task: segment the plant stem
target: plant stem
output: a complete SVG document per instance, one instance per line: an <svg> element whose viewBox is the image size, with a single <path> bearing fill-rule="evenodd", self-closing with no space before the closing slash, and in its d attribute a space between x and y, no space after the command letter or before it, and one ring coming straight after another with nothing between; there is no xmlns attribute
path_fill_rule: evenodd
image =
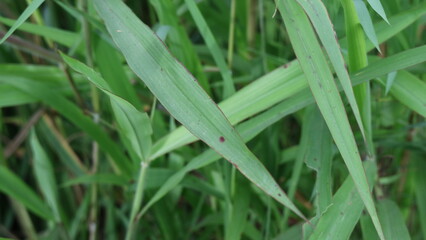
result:
<svg viewBox="0 0 426 240"><path fill-rule="evenodd" d="M355 72L367 66L368 64L365 38L363 30L359 20L353 0L342 0L342 3L345 15L346 33L348 41L348 54L349 60L348 64L350 73ZM354 87L354 92L360 111L361 117L365 130L366 138L367 154L369 159L375 159L375 154L372 136L371 104L371 96L370 83L366 82Z"/></svg>
<svg viewBox="0 0 426 240"><path fill-rule="evenodd" d="M141 167L140 171L136 188L136 191L132 206L131 212L129 220L129 223L126 234L126 240L130 240L132 239L133 229L138 220L139 219L135 218L137 213L139 210L141 206L145 184L145 179L147 170L149 166L149 162L142 161L141 163Z"/></svg>
<svg viewBox="0 0 426 240"><path fill-rule="evenodd" d="M236 4L236 0L231 0L230 19L229 31L228 50L227 61L228 59L228 65L229 69L232 69L233 55L234 45L235 27L235 20Z"/></svg>

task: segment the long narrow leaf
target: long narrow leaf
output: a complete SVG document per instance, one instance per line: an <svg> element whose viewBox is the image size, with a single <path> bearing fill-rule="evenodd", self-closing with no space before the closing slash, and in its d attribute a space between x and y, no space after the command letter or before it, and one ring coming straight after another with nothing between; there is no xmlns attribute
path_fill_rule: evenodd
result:
<svg viewBox="0 0 426 240"><path fill-rule="evenodd" d="M19 201L30 210L42 218L49 220L54 219L53 213L45 204L35 192L24 182L20 178L7 168L3 166L0 166L0 191L5 193L9 196Z"/></svg>
<svg viewBox="0 0 426 240"><path fill-rule="evenodd" d="M40 188L48 204L54 213L55 219L58 223L60 220L60 214L56 181L54 176L54 172L52 164L49 159L47 155L36 136L35 132L32 132L30 139L32 150L34 157L34 169L37 181Z"/></svg>
<svg viewBox="0 0 426 240"><path fill-rule="evenodd" d="M151 150L151 140L150 136L152 133L152 129L150 124L150 120L147 114L139 111L131 104L127 101L111 92L111 89L107 82L95 71L84 64L63 54L62 55L63 59L70 67L86 76L89 80L110 97L113 111L121 132L127 139L133 151L135 151L139 159L139 161L148 159L150 148Z"/></svg>
<svg viewBox="0 0 426 240"><path fill-rule="evenodd" d="M13 86L23 92L41 101L50 106L60 113L74 124L82 129L90 136L99 143L100 148L110 155L120 172L129 174L133 172L129 160L121 151L118 147L99 126L94 123L88 116L84 115L82 111L74 104L50 89L46 88L43 84L23 78L11 76L7 78L0 78L0 82Z"/></svg>
<svg viewBox="0 0 426 240"><path fill-rule="evenodd" d="M242 89L232 96L219 104L219 106L232 124L236 124L244 119L270 107L299 91L303 88L307 87L307 83L303 76L303 73L298 62L294 61L269 73ZM391 18L392 28L387 24L382 22L377 25L377 31L380 44L381 43L407 27L417 19L426 13L426 3L412 10L407 11ZM151 159L154 159L172 150L197 140L185 128L180 127L155 143L152 150ZM346 49L346 38L338 42ZM375 47L368 41L367 50L369 51ZM394 63L399 64L405 64L392 57ZM374 68L368 68L371 73ZM350 75L352 80L356 76ZM381 68L381 63L376 66ZM412 51L410 55L415 55ZM405 68L401 66L397 69ZM382 74L390 73L388 71ZM302 79L298 78L302 75Z"/></svg>
<svg viewBox="0 0 426 240"><path fill-rule="evenodd" d="M184 0L187 5L188 9L193 17L196 24L208 47L214 59L220 70L223 79L224 85L223 98L225 99L232 95L236 91L232 80L232 76L231 71L226 64L225 59L219 46L214 36L197 6L194 0Z"/></svg>
<svg viewBox="0 0 426 240"><path fill-rule="evenodd" d="M360 195L373 221L381 239L384 239L382 227L379 221L373 199L370 192L369 186L353 134L345 110L332 74L327 64L324 56L308 19L299 4L293 1L278 1L277 3L287 29L294 49L309 84L311 90L321 112L328 126L337 146L354 181Z"/></svg>
<svg viewBox="0 0 426 240"><path fill-rule="evenodd" d="M37 10L37 8L45 1L43 0L33 0L19 17L9 30L3 37L0 41L0 45L1 44L8 39L7 38L11 36L16 29L19 28L20 25L25 22L25 20L31 16L33 12Z"/></svg>
<svg viewBox="0 0 426 240"><path fill-rule="evenodd" d="M289 208L303 218L302 214L288 198L263 165L246 146L239 135L220 110L208 96L192 76L170 54L164 45L146 25L142 23L122 1L118 0L109 1L95 0L95 5L100 15L105 22L108 30L114 40L124 55L131 69L139 76L171 114L195 135L221 154L238 168L244 175L268 194Z"/></svg>
<svg viewBox="0 0 426 240"><path fill-rule="evenodd" d="M364 139L366 138L361 116L355 97L348 71L347 71L342 53L341 53L339 44L331 21L328 16L327 10L321 0L298 0L298 2L304 9L311 21L326 51L346 95Z"/></svg>

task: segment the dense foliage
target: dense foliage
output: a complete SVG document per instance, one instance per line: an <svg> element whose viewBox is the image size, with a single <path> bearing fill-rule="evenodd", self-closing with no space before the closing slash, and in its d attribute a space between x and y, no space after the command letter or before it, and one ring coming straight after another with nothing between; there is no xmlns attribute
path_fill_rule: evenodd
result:
<svg viewBox="0 0 426 240"><path fill-rule="evenodd" d="M298 239L414 239L426 239L426 157L426 2L422 0L275 0L142 0L2 0L0 4L0 238L21 239Z"/></svg>

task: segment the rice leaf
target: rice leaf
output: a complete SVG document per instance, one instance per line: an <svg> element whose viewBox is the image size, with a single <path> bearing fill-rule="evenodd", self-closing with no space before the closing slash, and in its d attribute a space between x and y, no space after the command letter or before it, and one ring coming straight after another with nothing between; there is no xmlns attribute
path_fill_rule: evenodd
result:
<svg viewBox="0 0 426 240"><path fill-rule="evenodd" d="M376 13L378 13L389 25L389 22L386 16L385 12L381 3L380 0L367 0L367 1Z"/></svg>
<svg viewBox="0 0 426 240"><path fill-rule="evenodd" d="M420 114L424 117L426 117L426 83L417 78L416 76L406 71L399 71L391 88L390 93L398 100L409 108ZM426 54L425 52L418 54Z"/></svg>
<svg viewBox="0 0 426 240"><path fill-rule="evenodd" d="M26 183L21 180L21 178L4 166L0 166L0 191L6 194L12 198L20 202L31 211L40 217L47 220L54 220L54 215L41 199Z"/></svg>
<svg viewBox="0 0 426 240"><path fill-rule="evenodd" d="M285 99L302 89L307 87L306 79L304 79L303 73L297 61L293 61L263 76L239 91L228 99L221 102L219 106L232 124L236 124L246 118L264 110ZM377 26L379 41L382 42L390 38L411 24L417 19L426 13L426 3L425 5L405 12L401 14L391 18L392 28L387 24L379 23ZM175 130L155 143L152 150L151 159L155 159L164 154L177 148L198 140L183 127L180 127ZM367 50L371 50L375 47L369 41L367 44ZM346 38L338 42L346 49ZM399 62L397 58L392 58L395 63L400 64L404 64L403 62ZM392 66L398 69L405 68L401 66L400 67ZM349 77L354 81L354 74ZM375 66L382 68L381 63ZM380 74L374 74L377 78ZM389 71L382 73L386 75ZM367 68L371 71L375 69Z"/></svg>
<svg viewBox="0 0 426 240"><path fill-rule="evenodd" d="M33 154L34 166L34 170L37 182L43 195L51 209L54 215L56 222L60 222L60 205L58 201L58 191L55 178L52 164L46 153L42 147L37 137L35 132L33 131L30 137L30 142Z"/></svg>
<svg viewBox="0 0 426 240"><path fill-rule="evenodd" d="M235 93L235 89L232 78L232 74L225 61L225 59L219 46L214 36L197 6L194 0L184 0L191 14L194 19L195 24L196 24L208 47L214 59L220 70L221 75L223 79L224 86L223 93L223 100Z"/></svg>
<svg viewBox="0 0 426 240"><path fill-rule="evenodd" d="M340 186L338 191L334 195L330 205L319 219L310 238L311 240L322 239L332 240L349 239L349 238L359 219L364 208L364 204L357 191L356 185L351 177L348 177L342 185ZM372 162L370 161L365 162L365 167L369 182L373 182L376 174L376 168Z"/></svg>
<svg viewBox="0 0 426 240"><path fill-rule="evenodd" d="M413 162L414 167L411 169L415 169L414 175L415 181L415 191L417 207L418 215L419 213L420 225L421 229L423 238L426 239L426 205L424 204L426 201L426 176L423 171L423 169L426 169L426 161L425 163L424 158L423 156L418 158Z"/></svg>
<svg viewBox="0 0 426 240"><path fill-rule="evenodd" d="M86 76L90 82L91 82L110 97L113 110L121 133L126 137L128 142L131 146L130 148L135 151L139 159L137 162L147 160L148 158L151 147L151 139L150 135L152 134L151 122L147 114L139 111L131 104L127 101L111 92L111 89L108 83L95 71L86 65L63 54L62 55L63 59L70 67Z"/></svg>
<svg viewBox="0 0 426 240"><path fill-rule="evenodd" d="M321 0L298 0L297 2L300 4L310 19L312 24L324 47L341 84L354 114L359 127L365 141L366 138L361 116L355 97L348 71L345 66L344 58L341 52L336 33L333 28L333 25L329 17L325 7Z"/></svg>
<svg viewBox="0 0 426 240"><path fill-rule="evenodd" d="M385 95L389 95L388 94L394 82L396 75L397 77L397 72L392 72L387 75L386 86L385 91Z"/></svg>
<svg viewBox="0 0 426 240"><path fill-rule="evenodd" d="M83 114L82 110L80 109L74 104L56 92L50 90L50 88L46 88L43 84L38 82L19 77L11 76L7 78L0 78L0 82L10 85L48 105L57 111L74 124L85 131L90 136L99 143L100 148L110 155L114 163L120 172L128 174L128 177L133 171L128 159L121 151L118 147L100 127L93 122L90 118Z"/></svg>
<svg viewBox="0 0 426 240"><path fill-rule="evenodd" d="M19 26L18 30L34 34L40 36L44 37L58 43L68 47L72 47L78 40L79 37L78 34L72 32L51 27L38 25L30 23L23 23ZM16 20L5 18L0 16L0 22L8 26L13 26L16 22Z"/></svg>
<svg viewBox="0 0 426 240"><path fill-rule="evenodd" d="M95 1L95 6L104 21L111 36L124 55L131 69L139 76L167 110L191 132L221 154L241 171L244 175L268 194L289 208L301 217L305 218L288 198L259 160L253 154L244 143L241 138L220 110L208 96L192 76L170 54L164 45L148 27L140 21L122 1L118 0L108 1Z"/></svg>
<svg viewBox="0 0 426 240"><path fill-rule="evenodd" d="M371 18L371 17L365 4L362 0L354 0L354 3L359 20L362 27L368 38L374 45L376 49L380 52L381 52L377 38Z"/></svg>
<svg viewBox="0 0 426 240"><path fill-rule="evenodd" d="M354 137L345 110L332 74L327 64L324 56L308 19L304 13L302 8L296 2L290 1L278 1L277 4L289 34L294 50L306 77L313 95L330 131L333 138L354 181L360 195L373 221L381 239L384 239L383 232L377 214L373 199L370 192L369 186Z"/></svg>
<svg viewBox="0 0 426 240"><path fill-rule="evenodd" d="M1 44L9 38L13 33L16 29L18 29L20 25L26 21L37 9L44 1L45 0L35 0L31 2L8 31L3 37L0 41L0 45Z"/></svg>
<svg viewBox="0 0 426 240"><path fill-rule="evenodd" d="M380 219L383 224L383 227L386 239L391 240L409 240L411 239L406 225L405 220L399 208L396 203L391 200L387 199L383 199L379 201L377 206Z"/></svg>

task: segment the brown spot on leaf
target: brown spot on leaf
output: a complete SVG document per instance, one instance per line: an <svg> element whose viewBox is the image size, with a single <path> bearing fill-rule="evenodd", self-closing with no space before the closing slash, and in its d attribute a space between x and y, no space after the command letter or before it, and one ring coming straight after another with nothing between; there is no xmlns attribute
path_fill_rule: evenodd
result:
<svg viewBox="0 0 426 240"><path fill-rule="evenodd" d="M222 144L225 140L225 139L222 135L219 139L219 140Z"/></svg>

